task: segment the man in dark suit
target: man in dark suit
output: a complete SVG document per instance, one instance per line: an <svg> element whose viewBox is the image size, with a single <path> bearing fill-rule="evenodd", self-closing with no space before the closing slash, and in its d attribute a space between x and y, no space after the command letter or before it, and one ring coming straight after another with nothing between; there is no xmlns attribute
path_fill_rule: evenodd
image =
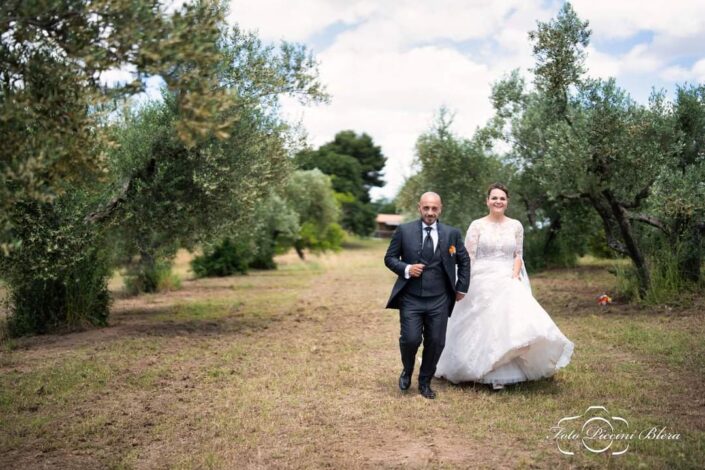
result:
<svg viewBox="0 0 705 470"><path fill-rule="evenodd" d="M418 206L421 219L401 225L395 232L385 256L385 265L399 276L393 288L387 307L400 310L400 346L403 370L399 379L399 386L402 391L409 389L417 351L423 339L424 348L418 381L421 395L432 400L436 396L430 385L439 359L445 344L447 322L455 303L463 298L469 287L470 261L461 232L457 229L437 221L442 211L442 202L439 194L428 192L421 196Z"/></svg>

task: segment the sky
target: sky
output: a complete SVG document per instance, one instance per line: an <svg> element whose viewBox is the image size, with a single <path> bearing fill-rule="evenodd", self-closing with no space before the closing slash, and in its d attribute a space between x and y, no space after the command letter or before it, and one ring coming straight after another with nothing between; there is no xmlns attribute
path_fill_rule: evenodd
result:
<svg viewBox="0 0 705 470"><path fill-rule="evenodd" d="M453 132L462 137L469 137L493 115L489 98L492 83L518 68L529 80L533 59L527 32L536 29L536 21L548 21L558 13L563 1L550 0L231 0L228 20L246 30L256 31L262 40L276 44L283 40L305 44L319 63L320 77L331 97L330 104L303 107L293 100L283 100L283 113L291 122L300 122L307 134L309 144L314 148L333 139L337 132L348 129L369 134L387 157L384 188L373 188L373 198L393 198L407 177L413 174L414 148L417 138L431 127L435 115L443 105L455 114ZM677 84L705 82L705 0L575 0L571 3L580 18L589 21L592 33L587 62L590 77L613 78L638 102L647 103L653 88L672 93Z"/></svg>

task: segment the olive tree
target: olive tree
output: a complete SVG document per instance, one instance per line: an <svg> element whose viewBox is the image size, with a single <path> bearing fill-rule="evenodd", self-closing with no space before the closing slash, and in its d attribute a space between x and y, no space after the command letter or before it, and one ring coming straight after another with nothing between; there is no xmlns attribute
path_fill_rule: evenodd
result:
<svg viewBox="0 0 705 470"><path fill-rule="evenodd" d="M105 323L108 314L107 265L116 231L124 234L122 246L145 261L167 255L178 244L189 244L201 239L209 229L241 220L267 186L285 172L291 137L278 116L277 97L285 92L316 101L324 96L316 78L314 61L301 46L285 44L277 50L263 46L256 37L225 27L223 8L217 3L201 1L167 14L158 2L100 1L49 4L42 2L6 2L0 9L0 24L10 29L2 36L0 97L3 117L2 137L8 142L9 154L2 159L2 236L6 254L0 259L0 274L9 287L11 306L10 326L13 333L39 332L58 327ZM139 92L145 75L163 77L165 99L121 120L112 100ZM137 81L108 88L100 83L100 72L119 66L134 71ZM141 133L131 125L145 125Z"/></svg>

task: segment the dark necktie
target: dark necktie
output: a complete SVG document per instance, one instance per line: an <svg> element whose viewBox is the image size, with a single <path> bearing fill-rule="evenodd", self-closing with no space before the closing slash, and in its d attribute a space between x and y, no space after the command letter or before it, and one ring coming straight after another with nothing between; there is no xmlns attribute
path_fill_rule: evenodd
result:
<svg viewBox="0 0 705 470"><path fill-rule="evenodd" d="M431 234L432 227L425 227L426 234L423 245L422 250L422 259L426 261L427 264L430 263L434 255L433 242Z"/></svg>

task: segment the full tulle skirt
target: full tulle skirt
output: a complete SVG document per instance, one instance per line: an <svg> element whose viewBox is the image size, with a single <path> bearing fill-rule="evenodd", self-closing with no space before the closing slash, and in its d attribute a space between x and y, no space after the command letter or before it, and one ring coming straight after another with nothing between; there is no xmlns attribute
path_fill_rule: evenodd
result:
<svg viewBox="0 0 705 470"><path fill-rule="evenodd" d="M456 304L448 323L445 347L439 361L435 375L456 383L472 381L483 383L507 384L549 377L569 363L575 346L560 330L533 296L527 282L511 278L512 263L505 261L481 260L473 263L470 289L465 298Z"/></svg>

